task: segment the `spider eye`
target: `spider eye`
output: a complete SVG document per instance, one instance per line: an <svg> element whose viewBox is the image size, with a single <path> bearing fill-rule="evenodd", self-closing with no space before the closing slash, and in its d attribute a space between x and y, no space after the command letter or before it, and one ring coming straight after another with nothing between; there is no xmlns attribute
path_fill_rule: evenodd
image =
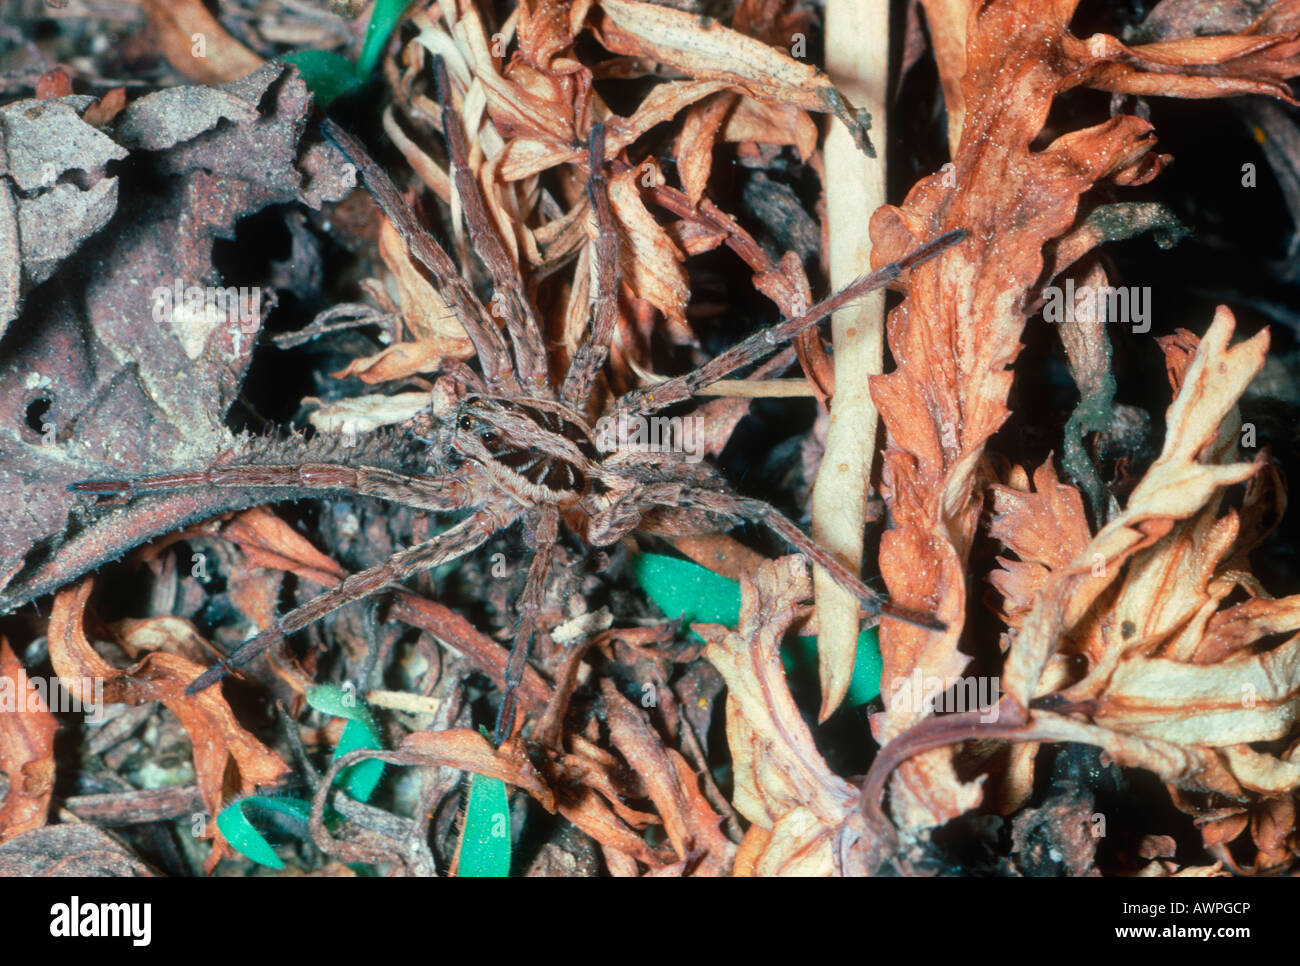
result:
<svg viewBox="0 0 1300 966"><path fill-rule="evenodd" d="M498 438L496 433L489 430L490 431L485 431L480 434L480 439L485 445L490 446L494 445L497 441Z"/></svg>
<svg viewBox="0 0 1300 966"><path fill-rule="evenodd" d="M458 422L459 429L463 431L468 432L472 430L474 423L470 416L466 415L462 415Z"/></svg>

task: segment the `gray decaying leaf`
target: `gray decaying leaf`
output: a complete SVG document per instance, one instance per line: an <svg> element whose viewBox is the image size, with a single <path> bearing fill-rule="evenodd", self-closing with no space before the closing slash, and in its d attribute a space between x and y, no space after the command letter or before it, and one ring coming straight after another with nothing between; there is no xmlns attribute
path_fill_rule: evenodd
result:
<svg viewBox="0 0 1300 966"><path fill-rule="evenodd" d="M214 239L233 238L237 221L270 205L303 200L303 176L296 166L311 99L294 69L269 65L242 80L217 87L189 87L158 92L130 104L103 135L85 125L86 156L50 155L14 135L29 128L7 116L3 127L9 178L21 188L44 165L101 169L106 160L125 156L114 178L101 178L118 201L105 226L31 291L0 346L0 513L8 522L0 536L0 612L14 608L142 542L194 519L258 502L265 494L185 493L98 515L89 524L80 517L87 500L66 490L74 480L207 465L237 444L222 422L248 367L264 312L261 292L228 290L211 263ZM80 98L25 103L58 120L56 132L75 131ZM198 286L211 293L201 306L173 294ZM24 263L24 281L48 264L53 248L42 262ZM0 278L0 305L14 285ZM5 245L4 211L0 209L0 246ZM77 239L65 240L61 248L78 248Z"/></svg>
<svg viewBox="0 0 1300 966"><path fill-rule="evenodd" d="M150 877L155 874L108 833L88 824L65 824L44 827L24 833L0 845L0 877Z"/></svg>
<svg viewBox="0 0 1300 966"><path fill-rule="evenodd" d="M19 314L22 293L49 277L60 262L109 221L117 206L118 179L104 174L107 163L127 157L127 150L86 122L80 116L95 100L85 95L49 100L24 100L0 108L0 176L0 247L0 335Z"/></svg>

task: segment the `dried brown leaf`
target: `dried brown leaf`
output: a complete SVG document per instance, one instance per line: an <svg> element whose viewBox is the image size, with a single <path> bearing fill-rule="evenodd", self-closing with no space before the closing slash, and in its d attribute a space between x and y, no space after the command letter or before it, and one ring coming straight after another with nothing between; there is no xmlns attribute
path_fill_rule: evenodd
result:
<svg viewBox="0 0 1300 966"><path fill-rule="evenodd" d="M1119 115L1089 129L1068 132L1040 150L1032 149L1057 93L1081 84L1137 90L1139 74L1110 69L1130 53L1100 35L1081 42L1067 33L1076 0L1006 0L975 6L968 20L962 91L966 113L952 169L922 180L901 207L881 209L872 219L875 265L894 259L915 241L961 226L971 234L962 245L911 274L908 300L890 315L888 338L899 370L873 381L872 392L891 436L885 471L887 499L897 526L882 539L880 564L893 599L937 614L950 624L942 636L886 621L881 632L885 683L920 669L926 675L949 679L961 674L966 660L957 647L965 612L965 561L976 530L987 473L982 460L983 446L1008 416L1006 401L1030 292L1043 274L1043 245L1071 230L1082 193L1102 179L1130 186L1153 178L1166 160L1152 154L1153 129L1141 118ZM1182 47L1173 61L1157 50L1133 60L1165 94L1200 96L1205 72L1222 68L1212 84L1219 93L1267 90L1282 97L1278 78L1300 71L1286 31L1262 20L1249 38ZM910 760L895 781L893 810L904 826L932 825L974 806L979 792L957 780L945 751ZM1195 512L1215 489L1252 471L1203 467L1187 471L1198 480L1148 475L1146 497L1169 518ZM917 721L922 708L891 708L873 726L883 742ZM1038 681L1045 657L1017 682ZM1085 610L1093 600L1079 596L1076 605Z"/></svg>
<svg viewBox="0 0 1300 966"><path fill-rule="evenodd" d="M961 737L999 736L1024 741L1076 741L1100 746L1118 764L1151 770L1179 791L1212 792L1240 805L1228 813L1207 811L1197 799L1177 794L1176 804L1199 817L1207 846L1217 848L1241 835L1249 821L1260 852L1256 867L1270 868L1286 860L1287 838L1275 825L1292 808L1291 795L1300 784L1300 741L1283 753L1259 751L1251 745L1292 735L1300 709L1300 633L1267 652L1243 647L1263 634L1300 631L1300 619L1294 601L1251 600L1248 612L1234 608L1215 623L1216 610L1239 578L1225 566L1237 534L1236 513L1221 510L1221 490L1255 475L1261 464L1234 462L1240 420L1235 407L1251 378L1263 368L1267 332L1230 348L1233 315L1222 308L1199 345L1185 336L1165 343L1171 381L1177 388L1162 452L1133 491L1125 510L1069 559L1044 547L1034 528L1034 509L1042 509L1050 493L1077 501L1041 467L1034 499L1017 503L994 526L1005 541L1016 541L1024 558L1040 567L1032 606L1010 645L997 724L986 727L972 725ZM1085 658L1086 671L1072 684L1056 664L1066 652ZM902 742L922 743L924 734L946 727L942 718L915 730ZM1013 491L1002 489L998 499L1014 501Z"/></svg>
<svg viewBox="0 0 1300 966"><path fill-rule="evenodd" d="M644 715L606 678L602 683L602 693L612 741L632 768L644 781L647 795L655 804L664 824L665 831L679 858L689 863L699 875L720 875L729 872L735 847L720 830L721 818L708 803L699 787L699 780L680 753L665 746Z"/></svg>
<svg viewBox="0 0 1300 966"><path fill-rule="evenodd" d="M675 154L679 176L683 187L692 205L697 205L704 192L711 171L714 145L729 112L733 109L740 97L733 92L723 91L692 107L684 119Z"/></svg>
<svg viewBox="0 0 1300 966"><path fill-rule="evenodd" d="M240 79L258 69L263 63L262 59L236 40L207 9L201 0L144 0L144 9L164 57L185 77L201 83L215 83Z"/></svg>
<svg viewBox="0 0 1300 966"><path fill-rule="evenodd" d="M833 113L849 127L861 147L870 153L865 126L822 72L761 41L711 21L702 21L689 13L635 0L600 0L597 35L606 48L617 53L644 58L682 71L699 80L719 80L756 99L780 102L819 113Z"/></svg>
<svg viewBox="0 0 1300 966"><path fill-rule="evenodd" d="M428 731L416 732L404 738L398 750L405 764L450 767L498 779L525 791L550 812L556 811L554 795L529 760L521 744L514 739L494 749L489 741L477 732L469 729L451 729L437 732Z"/></svg>
<svg viewBox="0 0 1300 966"><path fill-rule="evenodd" d="M342 369L330 374L337 379L356 377L368 384L407 379L413 375L435 373L449 360L463 360L474 356L474 347L468 337L435 341L407 342L396 343L372 355L355 359Z"/></svg>
<svg viewBox="0 0 1300 966"><path fill-rule="evenodd" d="M82 626L94 580L87 579L56 594L49 622L49 645L51 661L65 689L84 704L90 704L98 695L84 692L86 681L103 682L104 703L138 705L147 701L160 701L178 717L191 739L197 782L210 817L215 817L224 805L227 793L253 794L259 786L275 783L289 771L287 764L240 726L219 689L209 689L192 696L184 691L206 668L169 652L152 652L127 670L116 669L93 649ZM213 821L207 827L214 846L206 866L211 869L227 848Z"/></svg>
<svg viewBox="0 0 1300 966"><path fill-rule="evenodd" d="M1084 41L1067 36L1066 52L1080 67L1078 83L1117 93L1206 98L1254 93L1270 95L1292 104L1297 103L1285 81L1297 73L1297 56L1300 52L1300 3L1290 0L1272 4L1258 19L1239 33L1189 37L1130 47L1108 35L1096 34ZM1068 16L1075 4L1069 4L1064 12Z"/></svg>
<svg viewBox="0 0 1300 966"><path fill-rule="evenodd" d="M1044 584L1050 571L1066 565L1080 555L1091 537L1081 498L1075 488L1058 483L1049 463L1045 463L1034 472L1034 490L1027 492L1000 485L993 485L993 514L989 533L1016 553L1017 559L999 558L1000 570L993 573L989 579L1005 598L1007 616L1013 627L1019 624L1018 618L1032 606L1034 595Z"/></svg>
<svg viewBox="0 0 1300 966"><path fill-rule="evenodd" d="M680 342L691 339L685 320L685 308L689 295L689 286L683 263L684 257L665 230L661 227L647 208L641 195L642 175L641 169L629 169L610 179L609 192L611 207L621 230L622 264L629 268L623 280L636 296L648 302L663 313ZM657 183L660 176L656 167L646 177Z"/></svg>
<svg viewBox="0 0 1300 966"><path fill-rule="evenodd" d="M4 638L0 635L0 770L8 777L8 789L0 803L0 842L44 825L53 791L55 774L54 736L59 724L36 689L29 690L30 684L26 671Z"/></svg>

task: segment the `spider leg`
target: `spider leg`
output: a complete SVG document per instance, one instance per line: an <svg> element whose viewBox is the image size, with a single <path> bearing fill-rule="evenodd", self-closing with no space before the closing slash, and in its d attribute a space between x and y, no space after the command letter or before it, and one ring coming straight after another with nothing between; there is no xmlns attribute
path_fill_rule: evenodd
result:
<svg viewBox="0 0 1300 966"><path fill-rule="evenodd" d="M584 535L587 542L593 546L602 547L611 545L638 528L643 528L645 515L658 508L680 508L685 488L681 483L659 482L638 487L602 510L590 514ZM694 533L697 528L690 528Z"/></svg>
<svg viewBox="0 0 1300 966"><path fill-rule="evenodd" d="M649 413L690 399L699 389L767 356L779 346L851 302L899 277L903 271L937 256L966 237L966 231L959 229L944 234L917 248L900 260L889 264L849 285L838 293L818 303L805 313L755 333L691 372L626 394L616 403L616 409L633 414Z"/></svg>
<svg viewBox="0 0 1300 966"><path fill-rule="evenodd" d="M542 601L546 578L550 568L558 535L559 512L554 504L545 503L540 506L541 515L535 533L535 550L523 590L518 603L520 618L505 672L505 687L494 731L494 744L499 745L513 734L517 690L522 681Z"/></svg>
<svg viewBox="0 0 1300 966"><path fill-rule="evenodd" d="M561 392L562 399L580 410L590 397L593 384L608 355L616 317L618 290L618 237L610 205L604 170L605 158L605 133L602 125L596 124L592 129L589 147L589 169L588 193L597 226L594 257L596 262L597 290L593 296L595 312L587 337L574 355Z"/></svg>
<svg viewBox="0 0 1300 966"><path fill-rule="evenodd" d="M727 494L707 493L707 497L723 497L718 502L725 506L729 503L733 509L720 511L731 513L769 528L797 551L830 574L834 580L851 593L871 612L928 630L944 631L948 626L933 615L903 607L886 600L866 586L839 558L822 547L779 511L762 501Z"/></svg>
<svg viewBox="0 0 1300 966"><path fill-rule="evenodd" d="M361 174L371 194L399 233L415 258L431 272L443 297L455 313L473 344L487 380L494 388L517 393L520 388L507 347L500 332L471 288L458 271L453 261L421 223L382 168L371 158L360 143L329 118L321 121L321 131Z"/></svg>
<svg viewBox="0 0 1300 966"><path fill-rule="evenodd" d="M439 56L434 58L433 68L437 99L441 108L443 129L447 143L452 177L479 260L491 276L494 292L491 302L491 315L504 317L518 364L518 373L530 393L553 398L548 377L546 353L541 330L522 285L518 268L503 242L490 216L479 185L469 167L468 150L465 133L455 106L445 61Z"/></svg>
<svg viewBox="0 0 1300 966"><path fill-rule="evenodd" d="M376 594L392 583L467 554L485 542L494 532L507 526L518 514L513 511L505 513L484 507L437 536L395 554L387 562L347 577L338 585L291 611L241 646L232 654L200 675L187 689L186 694L195 694L218 682L232 669L244 665L287 635L301 629L344 605Z"/></svg>
<svg viewBox="0 0 1300 966"><path fill-rule="evenodd" d="M745 520L764 525L816 565L830 573L839 584L859 599L869 613L902 621L927 630L943 631L947 625L932 615L902 607L884 599L865 585L856 574L837 557L818 544L778 510L762 501L716 490L671 483L659 483L642 487L591 518L586 539L594 545L608 545L626 533L641 526L643 517L652 510L679 511L676 517L665 522L664 531L680 534L706 532L703 520L712 521L707 531L712 532ZM694 519L687 519L681 512L697 511Z"/></svg>
<svg viewBox="0 0 1300 966"><path fill-rule="evenodd" d="M78 481L69 485L71 491L115 497L111 502L119 502L141 494L207 487L251 488L256 487L284 488L302 492L342 491L389 500L422 509L439 511L465 508L482 497L472 483L462 479L410 476L375 467L355 467L331 463L304 463L290 465L268 466L242 465L218 466L199 471L154 475L132 479Z"/></svg>

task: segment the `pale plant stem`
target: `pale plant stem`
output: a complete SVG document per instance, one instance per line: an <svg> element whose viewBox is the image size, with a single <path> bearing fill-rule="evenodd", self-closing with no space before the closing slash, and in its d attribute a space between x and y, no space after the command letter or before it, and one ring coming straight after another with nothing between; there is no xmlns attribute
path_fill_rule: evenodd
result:
<svg viewBox="0 0 1300 966"><path fill-rule="evenodd" d="M827 0L825 71L855 106L871 112L871 139L880 157L870 160L858 150L841 122L832 121L824 146L831 288L839 289L870 270L869 218L885 201L886 96L888 77L889 5L887 0ZM881 289L831 316L835 359L835 385L826 448L811 498L813 539L845 561L856 574L862 565L862 543L878 416L869 392L869 378L882 370L885 294ZM859 627L857 600L822 569L814 572L822 705L819 718L824 721L842 701L851 679Z"/></svg>
<svg viewBox="0 0 1300 966"><path fill-rule="evenodd" d="M698 396L719 397L781 398L786 397L810 397L814 395L813 388L806 379L798 378L791 379L735 380L721 380L705 386L698 391Z"/></svg>

